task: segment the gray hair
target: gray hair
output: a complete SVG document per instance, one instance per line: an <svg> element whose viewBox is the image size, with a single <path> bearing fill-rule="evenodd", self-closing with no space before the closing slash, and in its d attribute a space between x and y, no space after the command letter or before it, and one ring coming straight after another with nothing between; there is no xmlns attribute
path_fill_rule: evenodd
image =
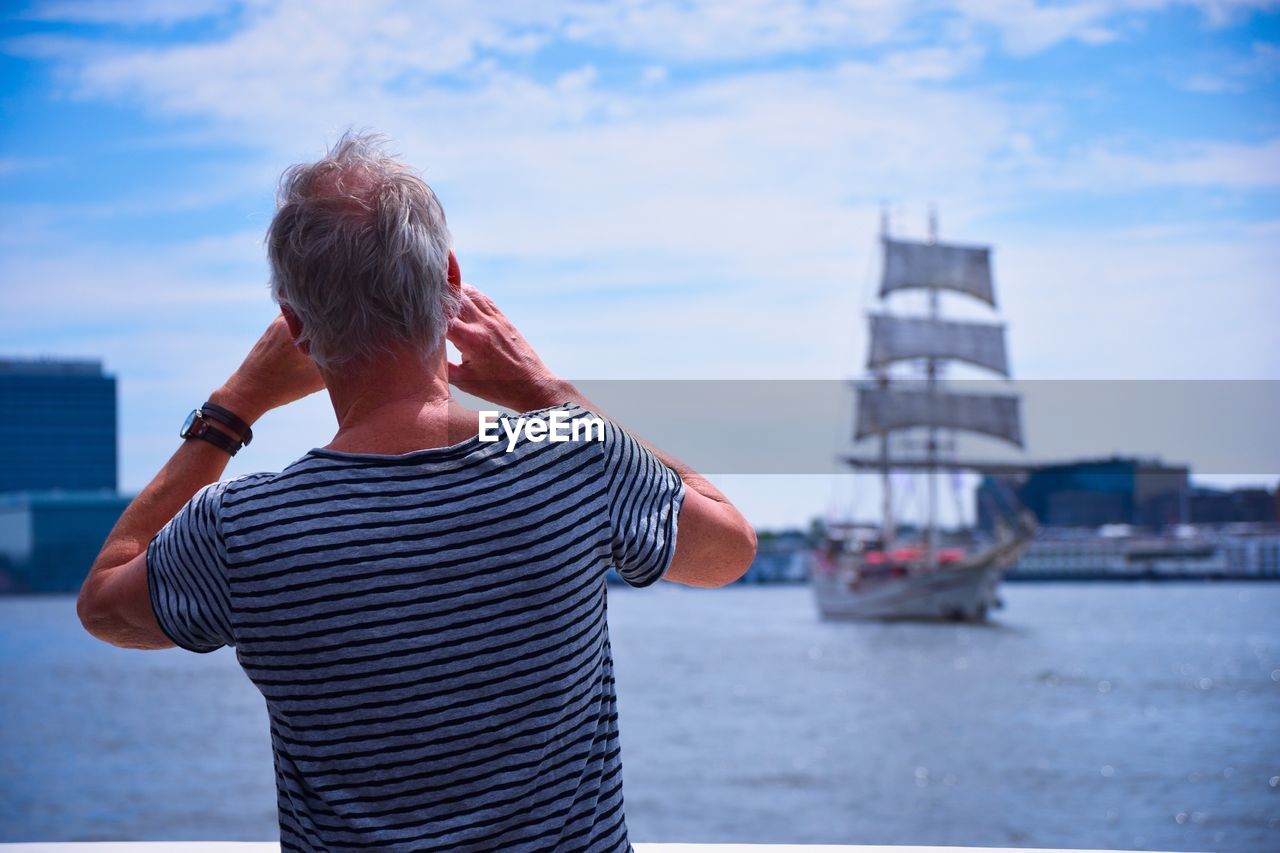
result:
<svg viewBox="0 0 1280 853"><path fill-rule="evenodd" d="M449 322L460 308L460 295L447 281L451 239L442 207L431 188L409 167L385 151L385 136L347 131L319 162L291 166L281 178L275 215L266 236L271 272L271 295L276 302L290 307L303 324L300 341L309 342L311 355L321 368L363 360L387 351L389 343L411 343L425 355L440 347Z"/></svg>

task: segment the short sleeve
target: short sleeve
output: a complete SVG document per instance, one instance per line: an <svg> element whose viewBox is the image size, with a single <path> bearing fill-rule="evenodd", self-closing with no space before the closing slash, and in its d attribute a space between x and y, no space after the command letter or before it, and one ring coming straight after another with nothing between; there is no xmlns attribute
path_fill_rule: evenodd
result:
<svg viewBox="0 0 1280 853"><path fill-rule="evenodd" d="M685 496L685 488L680 476L623 429L605 419L604 457L612 555L615 569L625 582L636 587L648 587L664 575L673 557L676 543L678 515Z"/></svg>
<svg viewBox="0 0 1280 853"><path fill-rule="evenodd" d="M175 644L191 651L205 653L234 643L231 635L229 593L224 544L221 537L219 519L223 495L229 480L202 487L152 539L148 546L146 560L148 583L153 610L162 629Z"/></svg>

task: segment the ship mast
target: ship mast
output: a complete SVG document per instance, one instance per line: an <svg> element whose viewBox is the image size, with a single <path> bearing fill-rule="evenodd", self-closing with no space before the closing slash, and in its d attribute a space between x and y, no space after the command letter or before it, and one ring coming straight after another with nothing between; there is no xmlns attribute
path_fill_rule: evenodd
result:
<svg viewBox="0 0 1280 853"><path fill-rule="evenodd" d="M937 568L937 481L936 472L938 459L937 428L932 422L927 428L926 460L927 500L927 511L925 531L926 567L931 570ZM927 390L931 407L936 405L939 361L931 354L926 360ZM930 281L928 292L930 320L935 323L940 320L940 295L936 282ZM928 245L935 246L938 241L938 227L936 211L931 205L929 212L929 226Z"/></svg>
<svg viewBox="0 0 1280 853"><path fill-rule="evenodd" d="M880 434L880 466L882 493L882 518L881 547L886 553L892 548L896 534L896 522L893 511L893 498L890 468L889 440L890 436L888 430ZM889 239L889 212L887 206L881 206L881 243ZM874 371L879 385L883 390L888 388L888 375L887 364L882 364Z"/></svg>
<svg viewBox="0 0 1280 853"><path fill-rule="evenodd" d="M951 290L995 308L989 247L940 243L936 213L931 207L927 241L898 240L890 237L888 209L881 211L881 240L884 256L879 293L881 310L868 313L871 331L867 362L871 379L858 385L854 442L875 436L879 441L878 453L843 458L847 464L879 470L882 487L882 548L889 551L896 537L890 468L905 467L926 472L927 502L922 560L914 564L921 569L939 568L938 472L944 468L966 467L959 458L942 458L940 438L948 431L963 430L1023 446L1018 395L1001 392L971 393L942 387L946 362L956 359L1008 378L1009 374L1004 327L1001 323L943 319L941 309L941 290ZM928 312L915 316L890 313L887 300L894 292L912 289L927 291ZM925 452L913 458L894 459L891 454L891 434L897 431L922 429L926 435ZM927 376L923 388L892 381L890 365L897 362L923 364Z"/></svg>

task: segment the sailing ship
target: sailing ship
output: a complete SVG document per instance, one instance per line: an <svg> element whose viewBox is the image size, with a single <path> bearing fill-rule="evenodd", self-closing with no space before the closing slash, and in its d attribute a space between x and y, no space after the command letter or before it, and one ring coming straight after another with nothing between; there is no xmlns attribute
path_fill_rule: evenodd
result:
<svg viewBox="0 0 1280 853"><path fill-rule="evenodd" d="M999 603L998 585L1036 530L1033 518L1005 488L1003 506L993 507L996 524L992 540L942 547L939 535L937 474L944 470L976 470L996 477L1022 470L1017 464L968 461L955 457L955 432L977 433L1022 448L1020 396L1009 392L987 393L963 392L944 379L945 368L953 362L963 362L1006 379L1010 376L1003 323L945 319L941 313L941 291L956 293L996 310L990 247L941 243L937 238L936 216L931 212L927 242L890 238L886 215L881 222L882 271L878 310L869 311L870 341L867 362L870 378L856 383L857 406L854 441L879 441L878 454L844 456L842 461L853 468L878 470L882 491L881 520L877 534L861 537L853 524L830 525L816 554L811 579L820 615L829 619L942 619L980 621ZM924 472L928 503L918 542L899 542L894 503L893 471ZM922 316L890 312L892 299L905 291L925 291L929 310ZM923 379L903 379L901 364L923 369Z"/></svg>

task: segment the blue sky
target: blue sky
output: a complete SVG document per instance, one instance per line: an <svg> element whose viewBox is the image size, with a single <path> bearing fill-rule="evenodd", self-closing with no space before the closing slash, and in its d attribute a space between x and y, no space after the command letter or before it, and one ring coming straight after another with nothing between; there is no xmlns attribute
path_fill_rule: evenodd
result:
<svg viewBox="0 0 1280 853"><path fill-rule="evenodd" d="M880 204L889 204L895 233L922 234L929 203L938 205L943 238L994 244L998 291L1018 377L1079 379L1280 378L1280 52L1280 3L1221 0L830 2L779 0L543 4L93 1L8 4L0 31L0 348L4 353L100 356L120 379L122 487L140 489L172 451L183 415L227 375L273 315L260 237L272 213L274 180L286 164L313 158L347 125L385 130L443 198L466 277L491 292L560 373L577 378L841 378L859 373ZM264 418L253 449L234 459L229 474L282 467L335 430L328 404L318 397ZM831 487L808 478L724 478L759 524L798 521L828 506Z"/></svg>

